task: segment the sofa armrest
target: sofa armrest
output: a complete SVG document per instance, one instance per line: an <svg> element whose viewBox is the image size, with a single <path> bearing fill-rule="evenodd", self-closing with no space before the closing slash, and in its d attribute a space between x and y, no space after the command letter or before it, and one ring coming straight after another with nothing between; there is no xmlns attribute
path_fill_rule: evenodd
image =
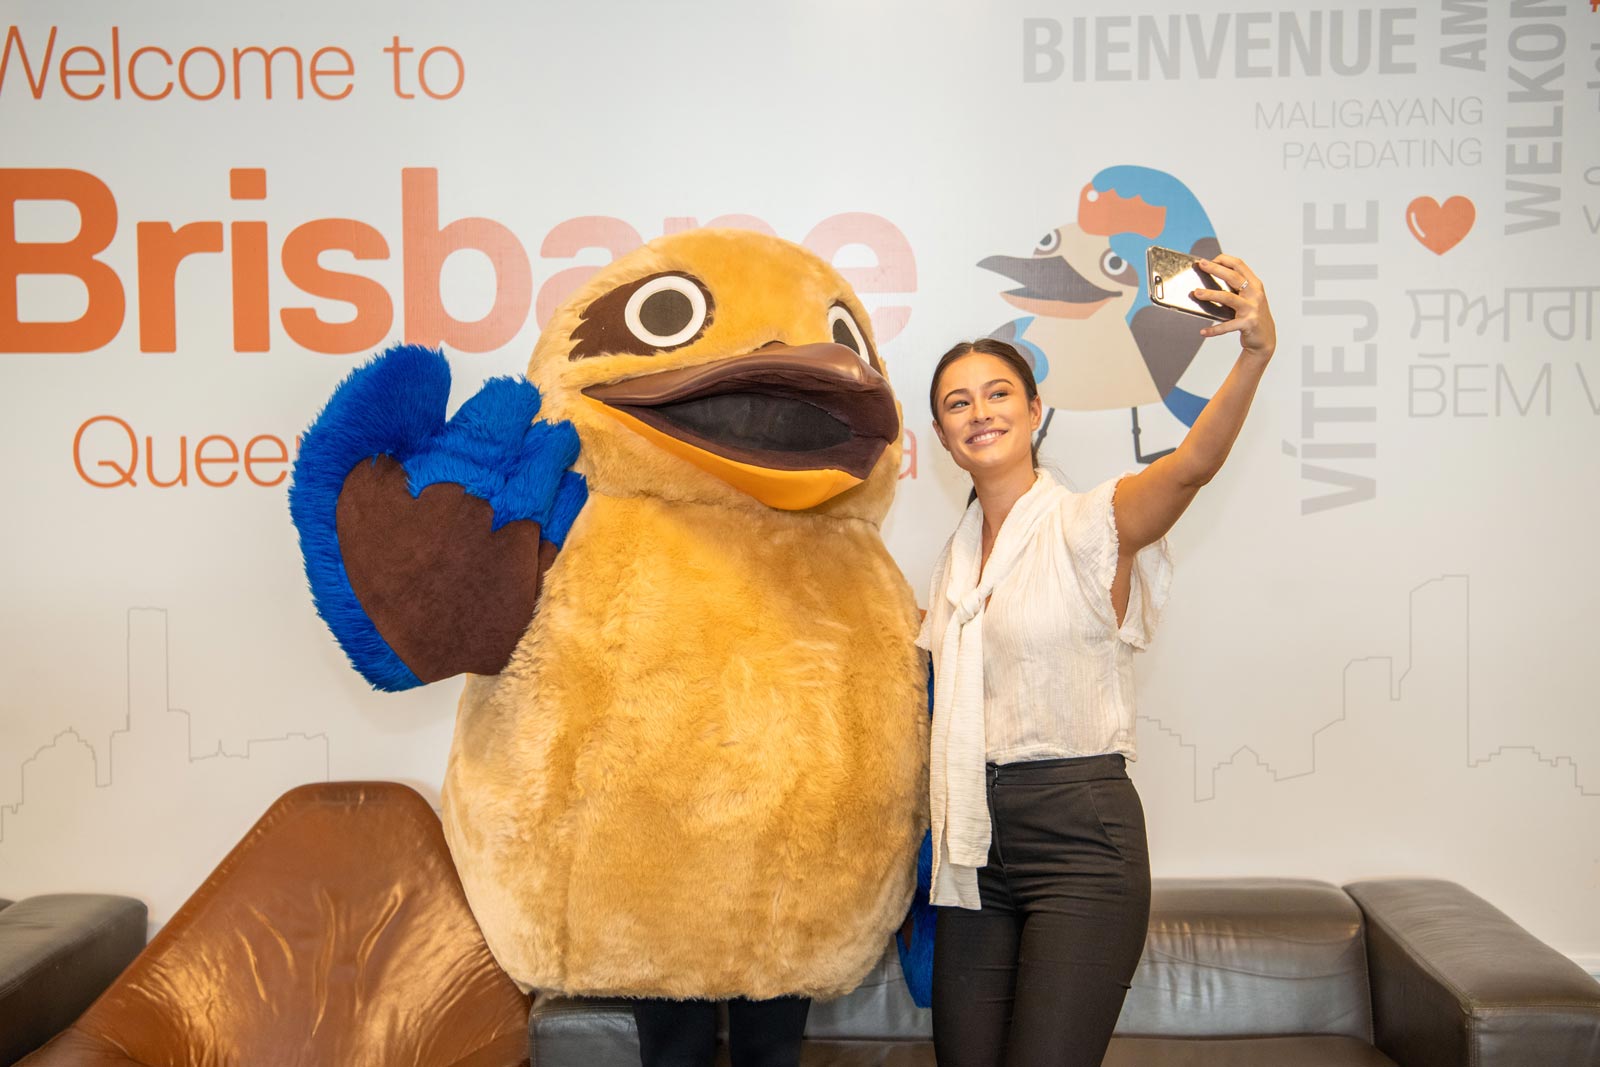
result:
<svg viewBox="0 0 1600 1067"><path fill-rule="evenodd" d="M640 1049L632 1002L618 998L582 998L542 993L535 998L529 1021L530 1067L557 1067L568 1064L582 1064L586 1067L637 1067L640 1060Z"/></svg>
<svg viewBox="0 0 1600 1067"><path fill-rule="evenodd" d="M143 902L123 897L87 894L60 894L31 897L0 910L0 1066L12 1063L72 1023L143 949L147 934L147 910Z"/></svg>
<svg viewBox="0 0 1600 1067"><path fill-rule="evenodd" d="M1600 1063L1600 985L1571 961L1537 939L1500 911L1455 883L1436 880L1410 879L1363 881L1344 887L1364 913L1377 1046L1405 1067L1521 1067L1531 1064Z"/></svg>

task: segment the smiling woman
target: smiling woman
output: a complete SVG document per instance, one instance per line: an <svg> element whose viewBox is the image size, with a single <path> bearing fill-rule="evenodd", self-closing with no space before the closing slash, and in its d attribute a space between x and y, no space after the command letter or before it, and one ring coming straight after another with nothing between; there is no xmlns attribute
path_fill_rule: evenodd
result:
<svg viewBox="0 0 1600 1067"><path fill-rule="evenodd" d="M1197 290L1193 295L1228 306L1235 318L1195 332L1208 336L1238 331L1244 346L1234 370L1178 448L1137 474L1111 479L1087 493L1070 492L1037 466L1032 440L1043 410L1031 366L1013 347L995 338L957 345L940 359L929 391L935 431L956 464L972 476L974 496L936 567L919 646L932 652L935 686L930 761L932 837L931 903L939 907L933 974L934 1033L938 1062L945 1067L1030 1063L1093 1067L1101 1062L1145 942L1151 881L1143 812L1125 767L1136 756L1131 654L1146 647L1159 621L1172 571L1164 535L1226 458L1276 342L1261 281L1237 258L1220 256L1200 264L1228 290Z"/></svg>

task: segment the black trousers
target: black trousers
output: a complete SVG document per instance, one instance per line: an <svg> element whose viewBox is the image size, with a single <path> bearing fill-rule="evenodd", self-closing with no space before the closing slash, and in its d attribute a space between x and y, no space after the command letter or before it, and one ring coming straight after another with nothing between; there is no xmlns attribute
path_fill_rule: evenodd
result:
<svg viewBox="0 0 1600 1067"><path fill-rule="evenodd" d="M715 1057L717 1033L717 1001L703 1000L638 999L633 1004L640 1041L642 1067L711 1067ZM811 1001L802 997L784 997L757 1001L742 999L728 1000L730 1060L733 1067L799 1067L801 1042Z"/></svg>
<svg viewBox="0 0 1600 1067"><path fill-rule="evenodd" d="M1144 945L1149 916L1150 876L1143 810L1120 754L988 766L987 788L992 829L989 859L979 875L982 910L938 909L933 974L933 1027L939 1067L1099 1067Z"/></svg>

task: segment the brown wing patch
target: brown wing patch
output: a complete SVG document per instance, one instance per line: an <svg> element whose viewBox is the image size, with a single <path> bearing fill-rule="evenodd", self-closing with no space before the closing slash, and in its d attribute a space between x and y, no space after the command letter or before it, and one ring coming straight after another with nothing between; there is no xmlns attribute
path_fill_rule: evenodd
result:
<svg viewBox="0 0 1600 1067"><path fill-rule="evenodd" d="M533 617L544 571L552 564L558 548L541 538L540 525L530 520L516 520L491 533L492 507L455 484L434 484L412 498L403 466L388 456L358 465L346 478L336 509L337 530L350 586L385 641L424 684L461 673L492 675L502 671Z"/></svg>
<svg viewBox="0 0 1600 1067"><path fill-rule="evenodd" d="M1141 355L1149 370L1159 395L1164 398L1170 393L1191 363L1204 339L1199 332L1204 320L1178 312L1150 305L1137 312L1129 325Z"/></svg>

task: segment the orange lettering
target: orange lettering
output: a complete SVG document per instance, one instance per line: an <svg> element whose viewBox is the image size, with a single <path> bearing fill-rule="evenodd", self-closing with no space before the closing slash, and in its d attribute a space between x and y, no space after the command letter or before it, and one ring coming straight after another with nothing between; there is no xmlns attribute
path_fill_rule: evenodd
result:
<svg viewBox="0 0 1600 1067"><path fill-rule="evenodd" d="M117 205L108 187L94 176L74 169L0 169L0 352L86 352L111 342L121 328L125 307L124 289L115 271L95 257L109 245L117 229ZM23 275L63 275L77 278L87 290L87 306L82 316L70 322L22 322L18 305L16 280ZM18 242L15 231L15 209L18 202L29 200L64 201L74 204L81 219L78 235L66 243Z"/></svg>
<svg viewBox="0 0 1600 1067"><path fill-rule="evenodd" d="M223 248L223 229L219 221L189 223L175 231L170 223L141 222L136 225L140 347L143 352L176 352L175 302L177 268L182 260L193 253L221 252Z"/></svg>
<svg viewBox="0 0 1600 1067"><path fill-rule="evenodd" d="M263 222L235 222L230 227L234 345L235 352L264 352L270 349L270 309L268 305L267 246L267 225ZM264 168L235 168L230 171L230 197L235 200L263 200L266 196L266 173Z"/></svg>
<svg viewBox="0 0 1600 1067"><path fill-rule="evenodd" d="M453 49L442 46L435 46L424 51L419 59L417 72L419 84L425 94L434 99L449 99L458 94L463 86L465 74L464 63L460 55ZM456 69L454 85L449 91L435 92L429 86L426 71L430 57L440 53L448 54L454 62Z"/></svg>
<svg viewBox="0 0 1600 1067"><path fill-rule="evenodd" d="M234 350L239 353L270 351L270 310L268 302L267 245L267 225L263 222L234 222L230 227L232 275L233 321Z"/></svg>
<svg viewBox="0 0 1600 1067"><path fill-rule="evenodd" d="M196 447L194 461L196 474L204 484L215 487L226 487L238 478L238 470L230 470L225 478L216 482L206 475L206 465L219 463L236 464L239 459L239 452L236 444L231 438L221 435L210 435L200 440ZM206 447L211 442L220 442L227 447L227 455L215 456L206 456Z"/></svg>
<svg viewBox="0 0 1600 1067"><path fill-rule="evenodd" d="M874 253L877 263L868 267L834 266L858 293L909 293L915 291L917 280L915 261L909 242L898 228L880 216L863 213L848 213L831 217L818 224L801 243L832 264L843 248L859 244ZM880 349L902 331L909 320L911 308L905 305L874 308L871 313L876 342Z"/></svg>
<svg viewBox="0 0 1600 1067"><path fill-rule="evenodd" d="M137 469L138 452L137 439L131 426L122 419L108 415L100 415L87 420L78 428L73 441L73 457L76 470L81 479L90 485L101 488L112 488L125 485L137 486L134 476ZM120 466L108 458L95 461L97 466L111 469L117 476L116 480L108 481L98 480L90 476L83 466L83 441L86 433L95 425L104 422L113 423L121 429L125 435L129 458L126 466Z"/></svg>
<svg viewBox="0 0 1600 1067"><path fill-rule="evenodd" d="M40 99L44 88L48 80L48 71L58 30L56 26L51 27L47 40L45 52L36 77L17 26L13 24L8 30L3 53L0 53L0 91L3 91L13 43L15 43L31 94L35 100Z"/></svg>
<svg viewBox="0 0 1600 1067"><path fill-rule="evenodd" d="M179 465L178 472L172 480L164 482L156 477L153 470L153 438L145 436L145 465L147 480L156 487L165 488L181 485L186 487L188 483L187 473L188 453L186 436L179 436Z"/></svg>
<svg viewBox="0 0 1600 1067"><path fill-rule="evenodd" d="M442 343L466 352L488 352L510 341L524 325L532 300L532 277L527 255L513 234L500 224L482 217L459 218L440 229L438 217L438 174L435 168L407 168L402 171L402 190L405 333L407 342L432 346ZM485 256L493 266L497 281L493 305L483 318L470 322L458 321L444 308L439 291L442 268L452 253L471 249Z"/></svg>
<svg viewBox="0 0 1600 1067"><path fill-rule="evenodd" d="M220 54L206 46L195 46L182 53L178 62L178 77L179 83L186 95L195 100L212 100L221 93L227 81L227 68ZM187 74L188 62L196 54L207 54L217 66L217 79L214 88L208 93L198 94L189 83Z"/></svg>
<svg viewBox="0 0 1600 1067"><path fill-rule="evenodd" d="M393 323L393 304L382 284L364 276L328 270L318 260L323 251L346 250L358 261L385 260L390 253L383 235L371 226L351 219L320 219L301 225L290 233L281 252L284 271L290 282L308 294L351 304L356 314L349 322L331 323L322 320L313 308L284 308L279 315L285 329L295 342L312 351L327 353L350 353L376 347L387 335Z"/></svg>
<svg viewBox="0 0 1600 1067"><path fill-rule="evenodd" d="M165 62L169 69L174 65L171 55L162 48L150 46L138 48L129 58L128 75L129 86L137 97L149 101L162 100L173 91L173 81L170 75L160 92L153 94L148 93L141 89L137 80L136 67L141 57L148 53L158 54Z"/></svg>
<svg viewBox="0 0 1600 1067"><path fill-rule="evenodd" d="M331 93L324 90L320 84L320 78L329 77L351 79L354 74L353 58L342 48L329 46L319 49L311 58L309 73L310 82L313 90L318 96L328 100L340 100L349 96L354 86L348 83L339 91ZM325 53L336 55L343 61L342 69L321 69L320 62Z"/></svg>
<svg viewBox="0 0 1600 1067"><path fill-rule="evenodd" d="M405 92L401 87L401 74L400 59L401 55L411 53L414 49L400 45L398 35L394 35L391 46L380 50L393 56L393 90L396 96L401 99L414 99L416 95Z"/></svg>
<svg viewBox="0 0 1600 1067"><path fill-rule="evenodd" d="M62 85L65 92L75 99L82 101L95 99L104 92L104 77L106 73L106 65L104 59L95 49L85 46L77 46L67 50L62 56L60 74ZM97 77L101 81L89 92L85 93L74 90L68 79L79 77ZM76 54L83 53L93 57L94 67L70 69L69 65Z"/></svg>
<svg viewBox="0 0 1600 1067"><path fill-rule="evenodd" d="M264 480L255 473L256 464L275 464L286 468L288 460L288 451L284 441L274 435L262 434L250 439L245 446L243 464L247 478L255 484L265 487L271 487L282 483L287 478L287 469L281 470L271 480ZM276 455L270 456L256 456L256 447L258 443L267 443L275 447Z"/></svg>
<svg viewBox="0 0 1600 1067"><path fill-rule="evenodd" d="M541 245L540 256L548 258L555 257L570 258L587 248L605 249L613 260L640 246L642 241L637 231L629 224L619 219L605 216L584 216L565 221L552 228ZM553 312L602 266L590 265L565 269L548 278L539 291L535 312L538 328L543 329Z"/></svg>
<svg viewBox="0 0 1600 1067"><path fill-rule="evenodd" d="M272 64L279 55L286 53L293 57L295 72L295 94L297 99L304 99L304 66L299 50L286 46L273 49L270 53L259 45L233 49L233 95L236 100L242 99L242 58L248 55L257 55L261 57L263 73L263 99L272 100Z"/></svg>

